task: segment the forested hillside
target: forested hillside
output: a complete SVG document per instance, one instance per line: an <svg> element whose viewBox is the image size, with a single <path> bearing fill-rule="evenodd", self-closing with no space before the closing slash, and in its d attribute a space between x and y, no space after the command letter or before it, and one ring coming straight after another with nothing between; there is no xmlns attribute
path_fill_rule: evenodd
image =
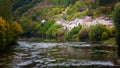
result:
<svg viewBox="0 0 120 68"><path fill-rule="evenodd" d="M0 68L120 68L120 0L0 0Z"/></svg>
<svg viewBox="0 0 120 68"><path fill-rule="evenodd" d="M81 38L80 34L82 35L81 30L80 32L81 26L82 25L79 25L74 28L70 31L68 33L68 30L63 28L62 24L55 24L56 21L55 20L59 19L72 20L85 16L90 16L93 18L95 18L102 15L111 17L112 13L113 9L114 11L114 5L120 0L1 0L0 3L0 12L1 20L5 21L6 22L10 25L7 32L9 31L12 31L12 29L10 29L13 25L10 24L16 24L14 25L19 26L19 24L22 26L23 30L24 31L23 36L28 37L32 37L49 38L58 39L59 37L59 40L67 40L65 39L72 40L70 39L78 40ZM20 29L20 33L22 32L21 29L21 27L16 27L16 29ZM20 24L16 23L10 23L14 21L20 22L18 23ZM113 29L113 33L115 31L114 27ZM43 20L45 21L44 23L42 22ZM9 35L5 35L8 36L12 34L10 34ZM89 36L87 35L86 35L87 37ZM9 32L11 33L13 32ZM106 36L106 33L105 34Z"/></svg>
<svg viewBox="0 0 120 68"><path fill-rule="evenodd" d="M14 13L15 17L20 18L18 17L25 16L29 17L33 20L40 20L36 18L44 19L47 18L45 19L50 19L51 16L53 16L52 19L56 17L56 15L62 13L60 12L64 11L65 8L71 4L73 4L78 0L24 0L26 1L22 0L16 0L18 1L12 0L13 6L12 4L13 8L12 10Z"/></svg>
<svg viewBox="0 0 120 68"><path fill-rule="evenodd" d="M61 17L69 20L72 19L73 19L77 17L88 15L96 15L94 16L100 15L98 14L105 12L103 13L109 15L111 14L111 10L113 10L114 4L119 0L83 0L85 1L81 0L24 0L26 1L22 0L12 0L13 6L12 4L13 8L12 11L14 12L15 18L16 20L18 17L18 21L20 17L25 16L33 20L38 21L40 22L42 19L46 19L48 20L50 19L61 18ZM64 12L66 8L66 12L64 14Z"/></svg>
<svg viewBox="0 0 120 68"><path fill-rule="evenodd" d="M85 16L90 16L94 18L98 17L104 15L102 16L107 16L111 17L112 13L113 9L114 11L114 5L120 0L24 0L12 0L12 5L13 9L12 9L14 16L14 20L20 21L19 22L23 28L24 32L23 36L32 37L40 37L45 38L49 36L47 35L51 36L48 38L55 38L57 36L59 28L61 29L63 27L56 27L57 25L54 25L55 27L53 27L49 24L51 23L51 24L55 23L55 20L59 19L72 20ZM45 20L46 22L46 24L42 23L42 20ZM51 32L50 29L56 29L56 30ZM61 33L62 35L66 35L66 33ZM66 31L68 30L64 30L62 32Z"/></svg>
<svg viewBox="0 0 120 68"><path fill-rule="evenodd" d="M12 4L12 8L13 6L12 10L14 13L15 18L16 17L20 17L23 13L27 12L27 11L38 3L42 2L44 0L11 0Z"/></svg>

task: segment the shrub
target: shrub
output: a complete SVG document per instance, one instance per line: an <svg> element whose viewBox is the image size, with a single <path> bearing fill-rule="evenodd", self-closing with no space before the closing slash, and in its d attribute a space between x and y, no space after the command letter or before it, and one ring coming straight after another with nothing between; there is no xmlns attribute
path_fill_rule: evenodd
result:
<svg viewBox="0 0 120 68"><path fill-rule="evenodd" d="M79 33L79 37L80 41L88 41L89 39L89 28L82 28Z"/></svg>
<svg viewBox="0 0 120 68"><path fill-rule="evenodd" d="M104 40L108 39L108 33L107 32L103 32L101 38L102 36L102 40Z"/></svg>
<svg viewBox="0 0 120 68"><path fill-rule="evenodd" d="M60 24L53 24L47 31L46 33L49 39L50 38L57 38L57 34L58 30L59 29L63 26Z"/></svg>
<svg viewBox="0 0 120 68"><path fill-rule="evenodd" d="M65 30L63 28L59 28L57 31L57 37L58 41L61 41L59 42L64 41L65 41Z"/></svg>
<svg viewBox="0 0 120 68"><path fill-rule="evenodd" d="M116 28L114 27L110 27L112 28L108 28L108 29L110 36L111 37L115 37L116 32Z"/></svg>
<svg viewBox="0 0 120 68"><path fill-rule="evenodd" d="M76 33L77 35L81 28L81 25L79 25L77 26L70 30L72 31L68 32L67 40L69 40L69 41L74 39L76 37L72 37L75 36L76 35Z"/></svg>
<svg viewBox="0 0 120 68"><path fill-rule="evenodd" d="M101 34L107 30L104 25L100 24L96 24L96 25L91 27L89 35L90 40L93 41L101 41L102 39L101 35L103 35Z"/></svg>

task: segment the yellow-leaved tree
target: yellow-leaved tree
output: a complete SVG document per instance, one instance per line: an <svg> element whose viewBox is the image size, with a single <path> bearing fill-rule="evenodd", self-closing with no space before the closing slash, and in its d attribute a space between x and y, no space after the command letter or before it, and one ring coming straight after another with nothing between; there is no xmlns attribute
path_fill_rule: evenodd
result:
<svg viewBox="0 0 120 68"><path fill-rule="evenodd" d="M6 34L7 28L6 30L7 25L5 20L3 20L0 16L0 46L3 45L6 45ZM2 46L2 47L3 47L4 46Z"/></svg>
<svg viewBox="0 0 120 68"><path fill-rule="evenodd" d="M23 31L21 27L21 25L16 22L12 22L10 26L11 26L12 36L13 34L14 40L18 39L19 35L23 33Z"/></svg>
<svg viewBox="0 0 120 68"><path fill-rule="evenodd" d="M21 33L23 32L21 27L17 22L13 22L12 11L11 13L12 7L12 5L11 0L0 0L0 50L5 48L6 45L10 44L14 41L16 41L16 40Z"/></svg>
<svg viewBox="0 0 120 68"><path fill-rule="evenodd" d="M21 27L20 24L16 23L18 22L7 23L7 21L5 21L1 16L0 18L0 48L4 49L4 47L12 42L17 40L20 34L23 32Z"/></svg>

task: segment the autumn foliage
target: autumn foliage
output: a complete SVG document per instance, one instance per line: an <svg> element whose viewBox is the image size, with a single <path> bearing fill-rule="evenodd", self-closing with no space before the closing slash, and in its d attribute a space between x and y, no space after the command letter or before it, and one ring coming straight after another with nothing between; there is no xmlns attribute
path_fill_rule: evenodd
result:
<svg viewBox="0 0 120 68"><path fill-rule="evenodd" d="M4 46L16 40L21 33L23 32L21 26L16 22L9 23L6 21L1 17L0 18L0 47L2 48L6 47Z"/></svg>
<svg viewBox="0 0 120 68"><path fill-rule="evenodd" d="M6 43L6 35L5 35L7 30L7 28L6 30L7 25L5 21L6 20L3 20L0 16L0 45L5 45Z"/></svg>

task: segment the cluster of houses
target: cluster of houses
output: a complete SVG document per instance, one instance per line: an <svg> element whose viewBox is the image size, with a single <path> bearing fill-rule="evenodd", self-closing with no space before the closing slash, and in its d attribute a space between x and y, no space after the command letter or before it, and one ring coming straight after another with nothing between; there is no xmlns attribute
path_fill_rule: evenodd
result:
<svg viewBox="0 0 120 68"><path fill-rule="evenodd" d="M115 26L114 25L111 18L109 17L105 17L101 16L103 17L98 17L94 19L91 18L93 17L87 16L81 18L77 18L73 20L69 21L64 19L60 19L56 20L56 24L61 24L64 26L62 27L66 29L66 27L69 31L70 30L76 26L80 25L78 24L82 25L83 29L85 27L89 27L89 26L98 24L102 24L109 27Z"/></svg>

